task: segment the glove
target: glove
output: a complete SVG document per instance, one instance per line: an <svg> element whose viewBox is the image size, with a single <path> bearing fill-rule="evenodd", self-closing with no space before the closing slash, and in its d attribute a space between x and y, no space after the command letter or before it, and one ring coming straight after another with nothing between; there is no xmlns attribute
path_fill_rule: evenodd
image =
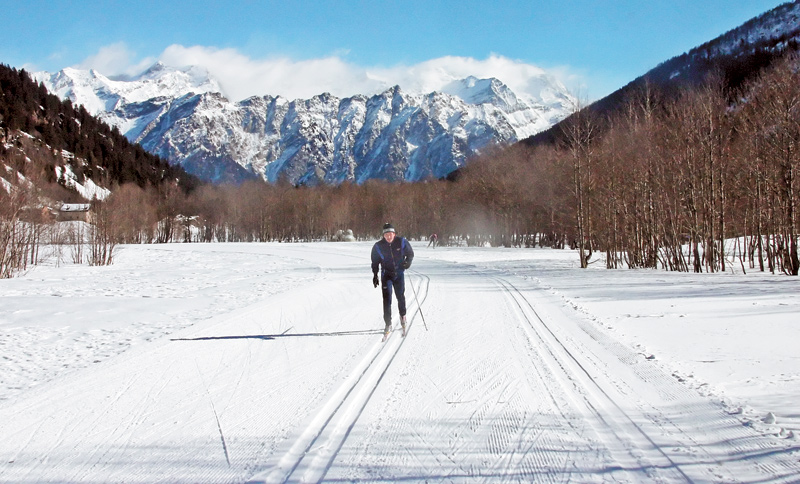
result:
<svg viewBox="0 0 800 484"><path fill-rule="evenodd" d="M373 283L374 287L377 287L379 285L379 281L378 276L379 275L375 274L373 276Z"/></svg>
<svg viewBox="0 0 800 484"><path fill-rule="evenodd" d="M403 268L406 269L410 268L411 264L411 262L407 260L406 259L403 263Z"/></svg>

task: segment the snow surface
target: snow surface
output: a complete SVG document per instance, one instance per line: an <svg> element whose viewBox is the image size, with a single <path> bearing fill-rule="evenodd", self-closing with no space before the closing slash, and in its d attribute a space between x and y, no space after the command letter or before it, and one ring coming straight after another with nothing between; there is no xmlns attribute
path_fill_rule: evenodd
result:
<svg viewBox="0 0 800 484"><path fill-rule="evenodd" d="M71 188L78 192L85 200L105 200L112 193L109 189L99 186L90 178L84 176L82 183L78 181L78 178L72 170L71 165L55 166L55 171L56 177L60 179L63 177L66 187ZM69 152L65 151L62 153L67 153L71 157L75 157Z"/></svg>
<svg viewBox="0 0 800 484"><path fill-rule="evenodd" d="M599 262L582 271L573 252L544 249L433 248L414 242L417 257L406 278L410 328L406 339L397 332L381 344L380 293L371 286L368 242L296 244L185 244L122 246L111 267L94 267L64 263L38 266L20 277L0 282L0 482L397 482L797 482L800 477L800 375L799 278L752 273L692 274L602 269Z"/></svg>

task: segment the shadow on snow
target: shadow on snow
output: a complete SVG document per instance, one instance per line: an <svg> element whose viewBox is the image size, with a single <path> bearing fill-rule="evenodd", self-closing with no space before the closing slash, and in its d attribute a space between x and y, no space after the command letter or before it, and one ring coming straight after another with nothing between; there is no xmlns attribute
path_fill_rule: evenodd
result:
<svg viewBox="0 0 800 484"><path fill-rule="evenodd" d="M170 341L202 341L225 340L251 339L272 340L279 338L308 337L343 336L349 336L372 335L383 334L383 330L379 329L372 329L370 330L359 330L331 332L307 333L293 333L289 334L288 331L280 334L262 335L246 335L224 336L211 336L191 338L174 338Z"/></svg>

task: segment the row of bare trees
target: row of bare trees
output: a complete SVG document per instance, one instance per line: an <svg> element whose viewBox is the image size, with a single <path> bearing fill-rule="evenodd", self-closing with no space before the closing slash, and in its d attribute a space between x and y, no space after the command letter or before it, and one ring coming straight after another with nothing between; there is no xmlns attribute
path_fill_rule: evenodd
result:
<svg viewBox="0 0 800 484"><path fill-rule="evenodd" d="M800 81L796 59L790 58L764 73L739 93L726 92L718 78L711 78L703 87L685 90L677 99L660 100L657 93L645 88L621 113L603 123L585 110L570 118L562 146L572 168L577 245L582 259L594 249L605 250L608 267L661 267L681 271L725 271L730 259L763 270L798 275L798 171L800 167Z"/></svg>
<svg viewBox="0 0 800 484"><path fill-rule="evenodd" d="M113 257L119 238L114 227L116 223L108 205L96 204L92 212L93 223L77 221L66 223L56 223L56 219L45 209L30 210L15 203L14 197L0 196L0 279L9 278L45 260L52 260L57 266L67 259L75 264L86 263L93 265L110 265L113 261Z"/></svg>
<svg viewBox="0 0 800 484"><path fill-rule="evenodd" d="M119 205L127 200L123 197L111 197L107 202L93 201L85 219L59 223L59 211L43 203L42 192L30 179L25 178L22 183L11 183L4 179L0 179L0 263L0 278L9 278L45 260L53 261L57 266L67 259L75 264L106 265L112 264L116 246L123 240L122 228L128 226L130 217L138 212L136 207Z"/></svg>

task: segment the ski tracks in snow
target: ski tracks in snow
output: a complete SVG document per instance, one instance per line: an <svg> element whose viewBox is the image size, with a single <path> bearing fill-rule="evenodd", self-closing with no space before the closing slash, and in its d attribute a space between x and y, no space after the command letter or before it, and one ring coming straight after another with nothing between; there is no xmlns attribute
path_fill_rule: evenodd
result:
<svg viewBox="0 0 800 484"><path fill-rule="evenodd" d="M565 389L569 390L572 402L584 415L618 466L608 470L622 475L617 478L633 481L638 480L634 474L642 473L649 479L658 480L665 479L670 482L692 481L659 446L655 444L617 402L599 383L587 366L551 329L547 322L540 317L527 297L509 281L499 278L494 279L519 312L519 320L526 336L537 350L532 356L537 360L536 365L547 367Z"/></svg>
<svg viewBox="0 0 800 484"><path fill-rule="evenodd" d="M535 351L530 354L537 367L546 366L565 389L571 385L570 398L619 467L606 469L617 480L633 482L740 482L740 476L762 473L766 480L779 475L791 480L797 464L789 458L778 458L769 463L759 462L758 456L769 454L772 448L768 441L752 433L726 412L722 405L701 397L669 376L641 355L610 338L590 322L573 314L557 315L563 308L548 307L539 292L521 291L509 277L494 277L496 282L518 311L520 325ZM714 439L722 438L730 447L726 449L702 431L703 427L714 428ZM537 305L545 306L551 312L543 317L537 309Z"/></svg>
<svg viewBox="0 0 800 484"><path fill-rule="evenodd" d="M353 369L342 383L333 393L330 399L313 417L299 437L286 443L289 448L278 453L280 459L266 466L271 469L261 473L250 479L249 483L310 482L318 482L323 480L356 423L387 372L390 366L406 341L397 326L386 341L380 341L376 339L376 343ZM429 278L421 276L418 282L417 296L425 299ZM408 332L410 333L417 316L421 314L418 305L417 310L409 312ZM409 276L409 285L415 283Z"/></svg>
<svg viewBox="0 0 800 484"><path fill-rule="evenodd" d="M759 482L791 482L798 466L788 453L777 452L769 440L745 427L718 404L684 386L653 362L607 335L595 324L534 284L503 272L486 271L462 264L436 264L419 269L430 274L424 307L431 331L411 333L409 346L398 356L381 385L370 391L371 405L359 407L356 420L348 420L350 439L336 444L336 454L325 460L325 473L292 474L288 480L367 481L586 482Z"/></svg>

